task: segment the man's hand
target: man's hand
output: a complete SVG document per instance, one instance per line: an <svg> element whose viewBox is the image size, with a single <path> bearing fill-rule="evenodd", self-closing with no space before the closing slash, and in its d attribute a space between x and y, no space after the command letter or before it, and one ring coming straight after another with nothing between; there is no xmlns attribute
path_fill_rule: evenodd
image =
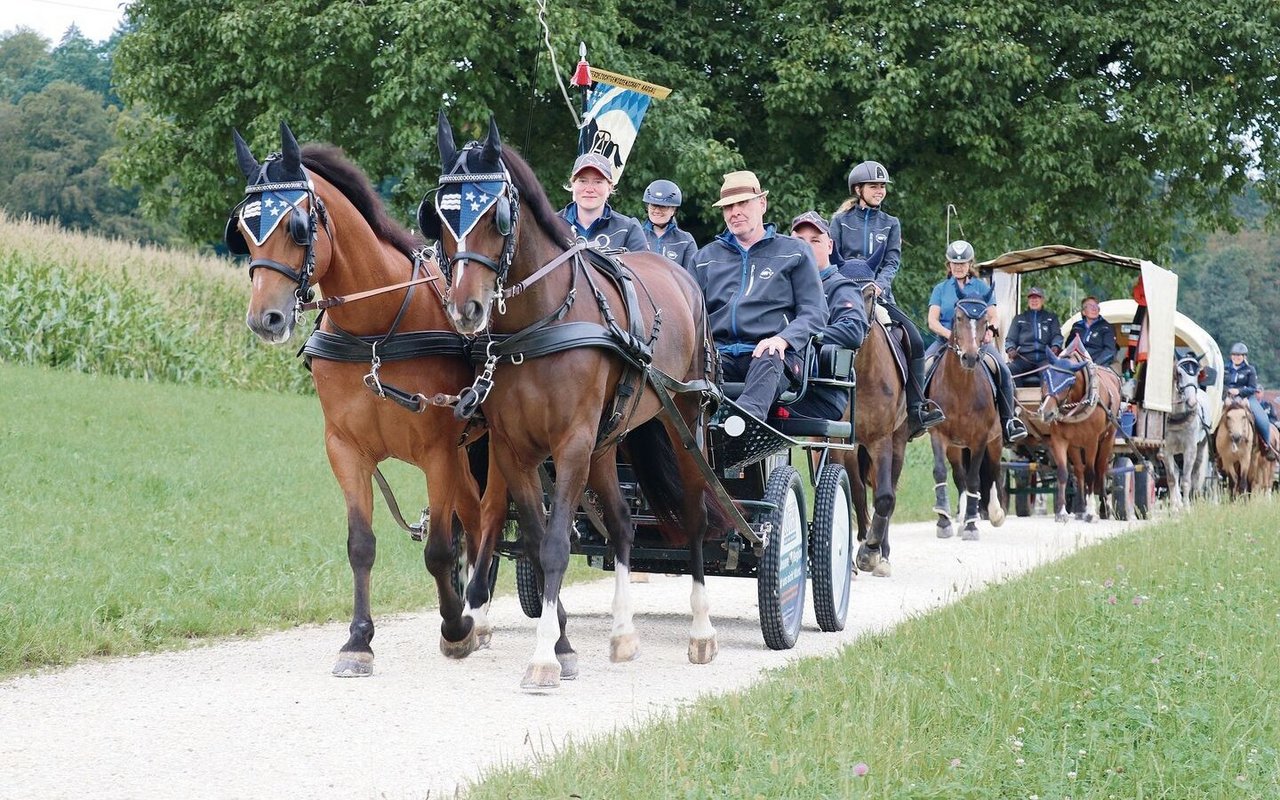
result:
<svg viewBox="0 0 1280 800"><path fill-rule="evenodd" d="M774 336L760 341L756 346L753 352L752 356L758 358L767 353L772 354L783 355L789 346L786 340L779 336Z"/></svg>
<svg viewBox="0 0 1280 800"><path fill-rule="evenodd" d="M1006 357L1008 361L1012 361L1016 359L1018 352L1017 348L1008 348L1006 351Z"/></svg>

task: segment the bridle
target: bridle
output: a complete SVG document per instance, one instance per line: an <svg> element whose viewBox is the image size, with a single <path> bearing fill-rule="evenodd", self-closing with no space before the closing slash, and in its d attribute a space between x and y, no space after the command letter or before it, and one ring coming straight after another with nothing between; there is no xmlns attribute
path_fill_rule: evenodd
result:
<svg viewBox="0 0 1280 800"><path fill-rule="evenodd" d="M232 255L252 255L239 228L243 213L255 195L261 195L267 192L304 192L309 206L305 212L296 203L292 204L288 219L284 221L293 242L305 249L302 265L297 269L276 260L262 257L253 257L248 264L248 273L251 280L256 269L263 268L279 273L295 283L295 318L300 316L303 305L311 301L313 294L312 284L316 267L315 248L316 235L322 224L326 235L332 240L329 216L309 177L304 180L277 182L267 180L268 166L280 156L272 153L261 165L257 182L247 185L244 190L246 197L232 211L228 221L224 239Z"/></svg>
<svg viewBox="0 0 1280 800"><path fill-rule="evenodd" d="M979 320L984 318L988 306L985 302L976 298L961 298L956 305L957 310L963 311L963 317L968 323L979 352L980 359L982 343L979 337L978 328ZM958 313L953 319L951 329L951 335L946 344L947 348L953 351L966 369L974 368L964 364L964 351L959 342L956 332L962 321Z"/></svg>
<svg viewBox="0 0 1280 800"><path fill-rule="evenodd" d="M1051 398L1056 402L1060 421L1070 421L1076 418L1083 419L1083 413L1091 410L1098 405L1100 399L1097 379L1095 374L1096 366L1093 361L1084 361L1082 368L1086 373L1086 393L1082 399L1074 402L1061 402L1060 396L1069 390L1079 376L1080 370L1069 370L1052 364L1048 365L1042 377L1045 394L1045 403Z"/></svg>

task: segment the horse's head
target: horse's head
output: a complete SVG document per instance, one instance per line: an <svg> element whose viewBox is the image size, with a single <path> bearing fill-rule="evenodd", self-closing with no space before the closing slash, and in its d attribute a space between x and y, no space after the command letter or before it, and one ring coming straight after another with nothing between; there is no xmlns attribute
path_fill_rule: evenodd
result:
<svg viewBox="0 0 1280 800"><path fill-rule="evenodd" d="M1082 374L1089 362L1079 362L1060 358L1050 355L1045 369L1041 375L1043 399L1039 411L1042 420L1046 423L1053 423L1061 414L1062 406L1073 400L1075 395L1084 395L1084 382Z"/></svg>
<svg viewBox="0 0 1280 800"><path fill-rule="evenodd" d="M1198 377L1200 366L1199 362L1196 358L1188 356L1179 360L1174 371L1174 386L1177 394L1188 410L1194 410L1198 405L1199 386Z"/></svg>
<svg viewBox="0 0 1280 800"><path fill-rule="evenodd" d="M458 332L469 335L480 332L489 325L493 301L498 300L501 312L504 284L515 252L519 206L518 191L502 158L503 148L496 122L491 118L485 142L470 142L459 152L447 116L441 110L438 122L438 144L441 157L442 172L432 208L425 197L418 211L418 221L423 234L439 241L438 257L450 282L446 309Z"/></svg>
<svg viewBox="0 0 1280 800"><path fill-rule="evenodd" d="M1225 406L1225 410L1220 424L1226 427L1229 437L1231 447L1233 451L1242 446L1251 446L1254 440L1255 426L1251 410L1246 402L1241 402L1237 399Z"/></svg>
<svg viewBox="0 0 1280 800"><path fill-rule="evenodd" d="M984 300L973 298L963 298L957 302L953 316L949 346L958 356L963 367L970 370L975 369L979 362L983 338L985 334L988 305Z"/></svg>
<svg viewBox="0 0 1280 800"><path fill-rule="evenodd" d="M328 224L325 210L301 161L301 149L287 124L281 123L281 151L268 156L265 162L259 164L238 131L233 131L237 160L246 180L245 197L232 211L224 233L226 246L233 255L250 257L249 268L252 290L246 322L257 335L270 343L281 343L288 340L296 324L301 304L311 298L313 284L318 281L315 250L317 229Z"/></svg>

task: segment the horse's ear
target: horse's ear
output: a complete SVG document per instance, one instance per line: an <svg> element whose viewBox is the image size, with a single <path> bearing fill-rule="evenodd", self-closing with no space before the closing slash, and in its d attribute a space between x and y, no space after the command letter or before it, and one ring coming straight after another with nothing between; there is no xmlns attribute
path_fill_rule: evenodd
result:
<svg viewBox="0 0 1280 800"><path fill-rule="evenodd" d="M233 136L238 164L247 181L255 181L260 170L260 166L247 144L237 130L233 128Z"/></svg>
<svg viewBox="0 0 1280 800"><path fill-rule="evenodd" d="M297 175L301 170L301 157L299 144L286 123L282 121L280 128L281 140L281 150L283 158L283 166L287 175Z"/></svg>
<svg viewBox="0 0 1280 800"><path fill-rule="evenodd" d="M496 121L491 113L489 124L488 134L484 143L482 153L482 160L486 163L491 163L496 164L500 161L502 153L502 145Z"/></svg>
<svg viewBox="0 0 1280 800"><path fill-rule="evenodd" d="M446 172L452 167L457 155L457 149L452 129L445 112L442 108L438 116L437 142L441 158L441 166L442 172Z"/></svg>

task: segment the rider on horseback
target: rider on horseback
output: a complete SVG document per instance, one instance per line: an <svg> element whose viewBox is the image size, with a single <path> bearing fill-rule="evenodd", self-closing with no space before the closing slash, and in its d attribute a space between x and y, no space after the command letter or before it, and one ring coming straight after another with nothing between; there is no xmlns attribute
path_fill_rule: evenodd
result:
<svg viewBox="0 0 1280 800"><path fill-rule="evenodd" d="M1276 461L1276 451L1270 440L1269 433L1271 425L1258 397L1257 370L1247 361L1248 347L1242 342L1237 342L1230 349L1230 363L1224 368L1224 388L1228 396L1242 398L1247 402L1254 419L1261 441L1267 445L1264 451L1266 458L1271 461Z"/></svg>
<svg viewBox="0 0 1280 800"><path fill-rule="evenodd" d="M725 381L743 381L745 385L736 404L749 414L763 421L777 398L802 375L805 347L827 321L827 305L810 246L796 239L777 233L774 225L763 220L768 207L767 196L755 174L746 170L725 174L719 200L714 205L722 210L727 229L695 254L692 274L704 294L711 333L719 352Z"/></svg>
<svg viewBox="0 0 1280 800"><path fill-rule="evenodd" d="M863 343L868 327L865 305L858 287L853 281L841 274L841 264L833 258L833 244L830 238L828 223L814 211L808 211L794 218L791 227L792 236L808 243L812 250L827 301L829 315L826 326L822 331L822 344L857 350ZM839 420L844 414L849 398L848 391L836 387L811 385L803 396L788 407L790 414L813 418Z"/></svg>
<svg viewBox="0 0 1280 800"><path fill-rule="evenodd" d="M692 235L679 227L675 220L675 214L682 202L682 194L678 185L669 180L659 179L650 183L643 195L647 217L642 225L650 251L664 256L688 270L692 269L692 258L698 247Z"/></svg>
<svg viewBox="0 0 1280 800"><path fill-rule="evenodd" d="M1034 286L1027 294L1028 310L1019 313L1013 319L1006 337L1005 346L1011 372L1024 378L1026 385L1039 386L1039 370L1048 360L1049 355L1058 355L1064 343L1059 319L1053 312L1044 308L1044 290Z"/></svg>
<svg viewBox="0 0 1280 800"><path fill-rule="evenodd" d="M998 317L991 286L976 276L974 250L971 244L963 240L956 240L946 248L949 277L935 286L930 297L928 326L939 338L929 347L929 356L937 352L951 339L956 303L965 298L979 299L987 304L986 320L987 330L983 340L982 349L999 370L999 379L996 383L998 409L1002 422L1005 441L1014 442L1026 437L1028 432L1024 423L1014 415L1014 388L1009 368L992 343L994 333L998 330Z"/></svg>
<svg viewBox="0 0 1280 800"><path fill-rule="evenodd" d="M879 300L891 318L904 328L909 338L911 366L906 386L909 435L912 439L946 419L941 409L923 396L924 346L918 329L895 304L891 284L899 268L901 253L901 233L899 220L879 209L887 193L887 184L892 182L885 167L876 161L864 161L853 167L847 180L851 195L831 219L830 228L836 256L846 262L861 258L870 263L877 255L882 259L876 272L875 285Z"/></svg>
<svg viewBox="0 0 1280 800"><path fill-rule="evenodd" d="M614 211L607 201L614 190L612 165L608 159L594 152L580 155L575 162L571 176L572 202L558 213L570 224L577 235L590 241L603 237L606 242L603 249L624 249L630 251L643 251L648 249L645 234L638 221L631 217Z"/></svg>

